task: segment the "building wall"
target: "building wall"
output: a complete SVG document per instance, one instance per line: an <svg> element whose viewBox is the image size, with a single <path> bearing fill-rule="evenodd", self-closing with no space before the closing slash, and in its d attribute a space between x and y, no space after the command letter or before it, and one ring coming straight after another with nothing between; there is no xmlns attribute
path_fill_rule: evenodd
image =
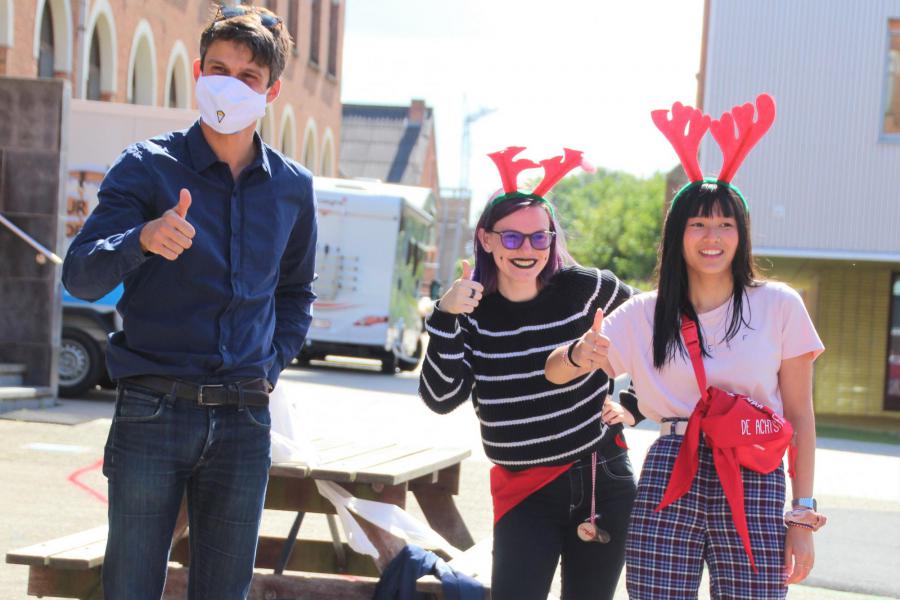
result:
<svg viewBox="0 0 900 600"><path fill-rule="evenodd" d="M774 126L748 158L734 180L749 200L754 220L754 246L760 250L860 256L876 260L900 260L900 202L896 201L900 183L900 135L887 140L881 133L888 49L888 19L900 17L900 0L868 0L860 3L841 0L755 0L751 2L711 0L705 60L704 109L715 118L736 104L754 100L760 92L770 92L775 97L778 113ZM722 153L710 135L703 141L701 165L707 176L719 173Z"/></svg>
<svg viewBox="0 0 900 600"><path fill-rule="evenodd" d="M70 80L74 94L83 75L94 21L112 22L115 42L115 67L109 84L103 87L103 99L119 102L130 102L129 79L136 33L145 37L153 51L156 73L148 76L156 85L152 105L166 106L165 90L171 74L167 69L174 55L185 57L189 70L194 58L199 57L199 37L203 27L213 14L208 0L89 0L85 26L89 28L77 58L75 40L81 2L75 0L0 0L0 31L7 26L7 15L12 12L12 44L4 44L5 36L0 33L0 68L9 76L36 77L35 35L40 32L36 24L45 2L49 2L54 13L54 22L60 21L68 25L54 29L55 40L69 39L70 43L61 53L67 58L56 61L55 69L58 75ZM281 95L273 105L264 136L267 143L283 150L302 162L309 159L307 167L317 174L336 175L341 114L340 91L343 27L345 1L321 1L320 65L310 63L311 2L297 0L273 0L266 3L282 16L286 18L289 1L299 8L296 47L285 68ZM328 74L329 15L334 6L339 12L336 76ZM189 83L190 106L195 107L192 77ZM282 143L285 127L292 142L285 148ZM329 173L322 173L323 162L329 166Z"/></svg>
<svg viewBox="0 0 900 600"><path fill-rule="evenodd" d="M900 411L883 410L887 361L887 340L889 324L892 273L900 270L900 264L771 258L760 258L768 278L784 281L800 291L827 350L815 363L814 394L816 412L820 414L842 414L882 416L900 419Z"/></svg>

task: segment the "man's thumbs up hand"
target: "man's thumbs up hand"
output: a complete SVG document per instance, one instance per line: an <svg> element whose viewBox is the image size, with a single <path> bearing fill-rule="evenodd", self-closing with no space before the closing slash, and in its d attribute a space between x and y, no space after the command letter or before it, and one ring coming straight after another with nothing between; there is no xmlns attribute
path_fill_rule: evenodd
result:
<svg viewBox="0 0 900 600"><path fill-rule="evenodd" d="M143 251L160 255L169 260L175 260L186 250L191 247L196 232L194 228L186 219L192 200L189 190L182 188L179 195L179 201L174 207L168 210L160 217L145 223L140 233L140 243Z"/></svg>
<svg viewBox="0 0 900 600"><path fill-rule="evenodd" d="M190 208L192 199L189 190L185 188L180 189L179 201L174 210L182 219L186 219L188 210Z"/></svg>

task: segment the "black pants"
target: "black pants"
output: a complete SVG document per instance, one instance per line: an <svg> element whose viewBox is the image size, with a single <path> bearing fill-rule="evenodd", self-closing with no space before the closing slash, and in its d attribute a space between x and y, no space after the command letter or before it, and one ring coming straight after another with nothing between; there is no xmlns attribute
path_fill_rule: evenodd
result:
<svg viewBox="0 0 900 600"><path fill-rule="evenodd" d="M609 543L584 542L578 538L575 528L589 516L591 505L591 455L580 460L567 471L505 514L494 527L493 553L492 596L493 600L546 600L558 562L562 556L562 600L595 600L612 599L624 562L625 539L636 488L632 467L626 451L614 446L598 457L596 489L597 512L601 515L597 524L613 537Z"/></svg>

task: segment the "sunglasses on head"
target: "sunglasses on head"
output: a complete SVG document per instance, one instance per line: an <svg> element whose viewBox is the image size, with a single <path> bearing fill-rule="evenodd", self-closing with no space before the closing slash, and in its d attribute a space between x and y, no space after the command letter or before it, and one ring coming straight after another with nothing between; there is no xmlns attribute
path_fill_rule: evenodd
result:
<svg viewBox="0 0 900 600"><path fill-rule="evenodd" d="M262 24L271 30L282 23L281 17L261 12L256 6L225 6L219 5L217 11L215 21L252 14L258 16Z"/></svg>
<svg viewBox="0 0 900 600"><path fill-rule="evenodd" d="M490 230L490 232L499 235L502 246L508 250L520 249L527 237L532 248L536 250L546 250L550 247L555 236L555 232L549 231L539 231L528 234L513 230L499 231Z"/></svg>

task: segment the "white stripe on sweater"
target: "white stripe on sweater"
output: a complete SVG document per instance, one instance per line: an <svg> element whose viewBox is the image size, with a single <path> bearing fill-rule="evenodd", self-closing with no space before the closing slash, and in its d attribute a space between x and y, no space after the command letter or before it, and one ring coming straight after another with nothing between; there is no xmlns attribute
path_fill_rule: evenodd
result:
<svg viewBox="0 0 900 600"><path fill-rule="evenodd" d="M465 354L464 352L453 354L447 354L438 352L438 356L442 359L447 360L458 360L464 358Z"/></svg>
<svg viewBox="0 0 900 600"><path fill-rule="evenodd" d="M520 356L524 356L535 353L555 350L556 348L570 343L581 338L575 338L571 340L565 340L557 344L528 349L516 352L492 353L487 353L472 349L472 348L465 344L466 349L471 351L473 355L488 359L502 359Z"/></svg>
<svg viewBox="0 0 900 600"><path fill-rule="evenodd" d="M540 458L531 460L511 461L505 461L492 459L493 463L504 465L517 466L539 464L550 462L579 453L588 448L596 444L602 439L608 428L604 423L603 423L600 435L593 440L573 450L553 456Z"/></svg>
<svg viewBox="0 0 900 600"><path fill-rule="evenodd" d="M579 402L565 409L528 418L500 421L487 421L483 419L479 419L481 424L486 427L506 427L548 420L574 411L590 401L599 394L608 390L608 382L606 384Z"/></svg>
<svg viewBox="0 0 900 600"><path fill-rule="evenodd" d="M456 324L455 331L451 333L446 332L442 330L437 329L433 327L426 322L426 330L430 334L449 339L454 339L459 335L460 331L460 327L458 321L454 323Z"/></svg>
<svg viewBox="0 0 900 600"><path fill-rule="evenodd" d="M447 383L452 383L453 378L446 376L439 368L428 353L426 353L426 361L435 372L439 376Z"/></svg>
<svg viewBox="0 0 900 600"><path fill-rule="evenodd" d="M457 394L460 390L464 382L461 380L457 386L453 390L442 396L438 397L429 383L427 377L422 373L421 379L428 391L432 398L433 402L442 402L452 397Z"/></svg>
<svg viewBox="0 0 900 600"><path fill-rule="evenodd" d="M579 381L566 387L557 387L543 392L526 395L510 397L495 398L491 399L478 396L478 400L479 404L488 405L495 405L515 403L543 398L550 396L567 393L580 387L590 379L590 373Z"/></svg>
<svg viewBox="0 0 900 600"><path fill-rule="evenodd" d="M598 413L585 421L567 430L547 436L520 441L512 442L491 442L483 439L483 444L496 447L518 447L542 443L548 441L559 439L578 431L600 418L600 414Z"/></svg>
<svg viewBox="0 0 900 600"><path fill-rule="evenodd" d="M545 373L544 369L534 371L525 373L514 373L503 375L490 376L488 375L475 375L476 380L485 382L504 381L520 379L526 379L536 377L543 377Z"/></svg>
<svg viewBox="0 0 900 600"><path fill-rule="evenodd" d="M594 292L586 303L583 310L561 320L545 324L524 326L511 331L494 331L481 328L477 321L467 314L463 315L466 320L473 325L476 331L480 334L492 337L500 337L516 335L523 332L545 330L564 325L575 320L582 318L588 313L590 306L598 295L601 287L602 275L599 269L592 269L597 272L597 282Z"/></svg>
<svg viewBox="0 0 900 600"><path fill-rule="evenodd" d="M607 303L603 308L604 315L609 312L609 307L613 302L617 298L620 286L620 280L616 277L616 282L615 286L616 286Z"/></svg>

